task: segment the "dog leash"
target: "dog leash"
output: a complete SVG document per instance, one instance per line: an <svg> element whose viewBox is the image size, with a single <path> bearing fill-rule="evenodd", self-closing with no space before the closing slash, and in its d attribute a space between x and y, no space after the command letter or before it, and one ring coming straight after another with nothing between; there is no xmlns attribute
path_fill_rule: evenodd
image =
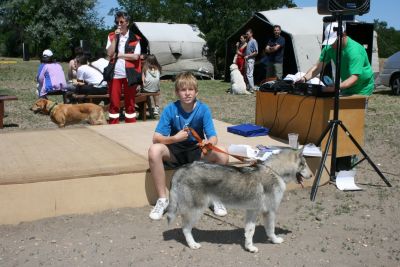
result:
<svg viewBox="0 0 400 267"><path fill-rule="evenodd" d="M231 154L215 146L210 143L203 144L203 140L202 139L194 129L189 127L186 127L185 130L191 133L198 143L198 145L204 154L206 154L209 152L207 151L213 150L217 152L223 153L227 155L231 156L243 162L250 158Z"/></svg>

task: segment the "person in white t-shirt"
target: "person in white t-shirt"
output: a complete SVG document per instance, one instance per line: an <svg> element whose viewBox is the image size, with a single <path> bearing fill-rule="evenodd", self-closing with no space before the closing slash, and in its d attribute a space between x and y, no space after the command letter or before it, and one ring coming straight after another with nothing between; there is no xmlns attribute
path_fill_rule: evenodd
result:
<svg viewBox="0 0 400 267"><path fill-rule="evenodd" d="M90 65L98 69L103 73L105 67L107 67L109 63L109 60L105 58L107 57L104 50L100 50L95 52L95 56L92 60L91 58L91 63Z"/></svg>
<svg viewBox="0 0 400 267"><path fill-rule="evenodd" d="M76 62L77 60L77 80L74 85L76 86L75 93L82 94L87 94L91 95L96 94L107 94L107 83L103 79L103 75L100 69L89 64L86 56L82 55L77 57Z"/></svg>
<svg viewBox="0 0 400 267"><path fill-rule="evenodd" d="M141 81L141 66L140 55L141 51L140 42L140 37L129 30L129 20L130 18L126 12L118 11L115 16L115 22L117 29L113 32L109 33L107 43L106 49L111 62L116 62L113 79L109 84L110 99L109 116L109 124L115 124L119 123L120 109L120 102L121 94L124 94L125 110L125 123L131 123L136 122L135 103L136 90L138 85ZM118 53L116 53L117 42L118 44Z"/></svg>

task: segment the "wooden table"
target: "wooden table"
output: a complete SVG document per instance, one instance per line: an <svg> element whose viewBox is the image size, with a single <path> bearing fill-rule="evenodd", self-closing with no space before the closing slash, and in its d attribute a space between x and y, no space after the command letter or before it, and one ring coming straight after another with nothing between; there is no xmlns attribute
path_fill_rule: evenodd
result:
<svg viewBox="0 0 400 267"><path fill-rule="evenodd" d="M303 144L312 143L316 143L324 130L327 126L329 120L333 119L334 98L323 98L311 96L304 96L285 93L278 93L262 92L258 91L256 97L256 124L270 128L270 135L287 140L289 133L299 133L299 143ZM366 97L357 95L357 96L340 97L339 102L339 118L360 145L363 146L364 142L364 131L365 107ZM337 157L359 154L359 151L342 129L338 126L338 136ZM325 147L327 136L322 140L321 149Z"/></svg>
<svg viewBox="0 0 400 267"><path fill-rule="evenodd" d="M15 96L5 95L0 95L0 129L2 129L4 127L3 122L5 108L4 107L4 102L6 101L13 100L17 100L19 99Z"/></svg>

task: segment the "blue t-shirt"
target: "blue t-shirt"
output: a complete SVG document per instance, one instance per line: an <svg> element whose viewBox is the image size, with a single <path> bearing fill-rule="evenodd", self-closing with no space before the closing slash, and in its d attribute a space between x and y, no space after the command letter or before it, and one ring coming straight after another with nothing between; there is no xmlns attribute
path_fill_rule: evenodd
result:
<svg viewBox="0 0 400 267"><path fill-rule="evenodd" d="M269 61L273 63L283 63L283 59L285 43L285 39L281 36L277 37L279 38L274 37L269 40L267 44L268 46L273 47L277 45L280 45L280 48L276 51L273 53L269 53L268 56Z"/></svg>
<svg viewBox="0 0 400 267"><path fill-rule="evenodd" d="M162 113L159 121L156 128L155 132L159 133L164 136L173 136L178 132L186 127L193 128L199 135L201 137L209 139L213 136L216 136L216 133L211 114L211 112L208 106L196 99L196 105L193 111L189 113L185 112L182 108L179 100L174 102L167 105L164 109ZM181 143L186 143L190 144L197 143L196 139L190 135L188 140Z"/></svg>

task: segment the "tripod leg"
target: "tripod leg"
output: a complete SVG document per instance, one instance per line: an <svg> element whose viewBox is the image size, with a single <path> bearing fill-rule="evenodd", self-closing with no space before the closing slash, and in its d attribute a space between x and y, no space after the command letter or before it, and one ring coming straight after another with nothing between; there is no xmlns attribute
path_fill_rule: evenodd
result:
<svg viewBox="0 0 400 267"><path fill-rule="evenodd" d="M320 136L317 142L316 141L316 146L321 146L319 145L323 142L322 141L331 128L332 128L333 122L331 119L328 123L327 127L324 130Z"/></svg>
<svg viewBox="0 0 400 267"><path fill-rule="evenodd" d="M363 155L365 158L378 174L386 184L388 187L392 187L392 185L390 183L378 168L369 157L359 144L347 129L343 124L341 121L339 123L341 127L345 133L351 140L353 143L357 148Z"/></svg>
<svg viewBox="0 0 400 267"><path fill-rule="evenodd" d="M333 138L334 128L335 130L335 125L331 123L329 123L329 125L330 129L328 127L324 135L330 130L329 132L329 136L325 146L325 149L316 175L313 183L311 191L310 198L311 201L314 201L317 193L320 181L320 180L323 170L329 150L330 145ZM322 135L321 141L322 140L324 136L323 137Z"/></svg>

